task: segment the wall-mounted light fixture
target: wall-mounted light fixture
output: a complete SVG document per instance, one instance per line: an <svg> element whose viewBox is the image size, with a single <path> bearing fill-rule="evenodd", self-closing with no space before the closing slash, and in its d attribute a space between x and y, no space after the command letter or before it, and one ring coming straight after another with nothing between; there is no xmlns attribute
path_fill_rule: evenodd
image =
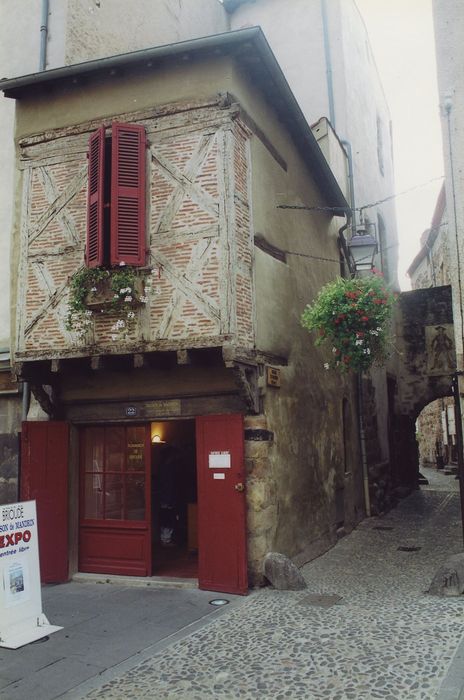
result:
<svg viewBox="0 0 464 700"><path fill-rule="evenodd" d="M354 265L356 272L371 272L374 266L374 258L378 251L378 246L376 238L368 230L367 226L357 227L356 232L348 242L348 247L352 261Z"/></svg>
<svg viewBox="0 0 464 700"><path fill-rule="evenodd" d="M165 441L160 438L162 437L158 434L154 434L152 437L152 444L165 444Z"/></svg>

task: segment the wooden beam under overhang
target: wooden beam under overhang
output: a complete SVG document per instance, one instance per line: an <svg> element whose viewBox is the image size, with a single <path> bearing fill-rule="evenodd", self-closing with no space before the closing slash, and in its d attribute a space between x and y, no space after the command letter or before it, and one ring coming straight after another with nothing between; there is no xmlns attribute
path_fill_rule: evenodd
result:
<svg viewBox="0 0 464 700"><path fill-rule="evenodd" d="M176 351L177 359L177 364L180 365L188 365L192 364L192 357L190 352L186 349L181 349Z"/></svg>

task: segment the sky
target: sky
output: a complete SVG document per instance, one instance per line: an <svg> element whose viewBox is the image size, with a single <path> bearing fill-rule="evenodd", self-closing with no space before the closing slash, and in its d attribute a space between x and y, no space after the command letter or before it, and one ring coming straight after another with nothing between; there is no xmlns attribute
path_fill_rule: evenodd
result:
<svg viewBox="0 0 464 700"><path fill-rule="evenodd" d="M368 32L372 49L389 106L393 125L395 176L395 186L396 194L443 175L442 147L437 88L432 11L432 0L355 0L364 19ZM396 206L399 241L399 280L402 289L410 289L410 284L405 272L420 248L420 235L430 224L442 179L396 198Z"/></svg>

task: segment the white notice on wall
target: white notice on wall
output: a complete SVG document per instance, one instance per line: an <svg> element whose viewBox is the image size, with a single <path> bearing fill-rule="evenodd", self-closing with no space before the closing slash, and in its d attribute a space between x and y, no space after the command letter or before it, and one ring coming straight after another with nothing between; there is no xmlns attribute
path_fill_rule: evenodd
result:
<svg viewBox="0 0 464 700"><path fill-rule="evenodd" d="M208 464L209 468L214 469L219 468L217 469L231 468L231 457L230 452L226 451L214 451L209 453L209 457Z"/></svg>
<svg viewBox="0 0 464 700"><path fill-rule="evenodd" d="M225 474L223 473L213 473L213 479L222 480L226 479L225 478Z"/></svg>

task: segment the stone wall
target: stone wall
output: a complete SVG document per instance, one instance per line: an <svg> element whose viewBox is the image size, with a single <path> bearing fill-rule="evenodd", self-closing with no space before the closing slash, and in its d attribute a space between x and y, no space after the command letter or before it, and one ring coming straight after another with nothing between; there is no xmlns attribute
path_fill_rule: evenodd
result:
<svg viewBox="0 0 464 700"><path fill-rule="evenodd" d="M417 486L419 459L416 437L416 420L422 409L436 399L451 395L452 389L451 384L455 366L454 336L450 286L442 286L405 292L400 295L396 311L396 358L398 370L398 388L394 398L394 414L392 418L392 474L395 486L413 488Z"/></svg>

